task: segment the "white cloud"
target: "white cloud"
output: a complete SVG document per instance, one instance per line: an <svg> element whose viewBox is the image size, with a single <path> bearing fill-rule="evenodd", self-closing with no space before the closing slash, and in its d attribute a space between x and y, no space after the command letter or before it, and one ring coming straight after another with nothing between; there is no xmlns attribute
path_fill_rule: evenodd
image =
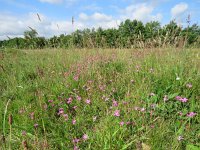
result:
<svg viewBox="0 0 200 150"><path fill-rule="evenodd" d="M44 2L54 4L58 4L63 2L63 0L39 0L40 2Z"/></svg>
<svg viewBox="0 0 200 150"><path fill-rule="evenodd" d="M78 29L91 28L96 28L101 27L105 29L110 28L117 28L121 21L123 21L126 19L131 19L131 20L135 19L143 21L145 23L149 21L156 20L161 21L162 17L162 14L158 13L154 14L155 9L153 5L149 5L146 3L139 3L134 5L130 5L127 7L118 11L118 17L114 17L114 16L103 13L98 12L94 12L93 14L80 13L77 18L75 15L75 22L73 27L72 24L71 19L67 20L52 20L46 16L42 14L40 14L41 21L39 21L37 14L38 13L31 13L21 16L16 16L12 14L10 14L0 13L0 40L3 39L7 39L7 36L12 37L23 37L23 33L24 31L29 29L29 26L35 29L36 29L40 36L50 37L56 35L64 34L68 34ZM57 1L62 2L72 1L74 2L78 0L57 0ZM56 0L51 0L51 1L55 2ZM50 1L50 0L42 0L45 1Z"/></svg>
<svg viewBox="0 0 200 150"><path fill-rule="evenodd" d="M94 28L92 27L96 28L100 27L105 28L116 28L118 23L121 21L118 19L114 19L111 15L107 15L103 13L96 12L90 15L88 15L84 13L80 13L79 16L80 21L84 23L84 25L88 27L89 28Z"/></svg>
<svg viewBox="0 0 200 150"><path fill-rule="evenodd" d="M55 35L66 34L64 33L68 34L72 32L77 29L81 29L85 28L84 24L80 22L76 21L76 22L73 27L72 24L71 19L70 21L58 20L51 20L45 16L41 14L40 15L41 21L39 21L37 14L33 13L29 13L29 14L22 16L14 16L10 14L0 14L0 40L5 39L7 39L7 36L12 37L23 37L23 34L25 30L29 30L28 26L29 27L36 29L40 36L50 37Z"/></svg>
<svg viewBox="0 0 200 150"><path fill-rule="evenodd" d="M83 21L108 21L112 20L112 16L107 15L103 13L101 13L95 12L94 14L90 15L88 15L84 13L80 13L79 15L79 19Z"/></svg>
<svg viewBox="0 0 200 150"><path fill-rule="evenodd" d="M184 3L180 3L176 5L171 9L171 12L172 18L176 18L180 17L183 13L187 11L188 7L188 4Z"/></svg>
<svg viewBox="0 0 200 150"><path fill-rule="evenodd" d="M162 17L162 14L158 13L154 15L153 14L154 9L153 5L152 5L145 3L138 3L140 4L137 4L133 5L135 4L130 5L124 9L121 10L121 18L124 20L128 18L131 19L136 19L141 21L145 23L146 22L154 20L159 21L161 21Z"/></svg>

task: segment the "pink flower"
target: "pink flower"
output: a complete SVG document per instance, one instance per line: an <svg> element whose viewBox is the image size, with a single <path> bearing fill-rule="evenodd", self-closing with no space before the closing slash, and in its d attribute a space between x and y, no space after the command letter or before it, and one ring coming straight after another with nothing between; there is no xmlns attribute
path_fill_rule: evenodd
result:
<svg viewBox="0 0 200 150"><path fill-rule="evenodd" d="M76 146L74 146L74 150L81 150Z"/></svg>
<svg viewBox="0 0 200 150"><path fill-rule="evenodd" d="M59 115L60 115L64 113L64 109L63 108L59 108L58 116Z"/></svg>
<svg viewBox="0 0 200 150"><path fill-rule="evenodd" d="M187 114L187 117L193 117L197 115L197 113L191 112Z"/></svg>
<svg viewBox="0 0 200 150"><path fill-rule="evenodd" d="M75 138L75 140L74 138L72 142L75 143L77 143L81 140L77 138Z"/></svg>
<svg viewBox="0 0 200 150"><path fill-rule="evenodd" d="M183 98L180 96L176 96L176 98L175 99L179 101L184 103L188 101L188 99L187 98Z"/></svg>
<svg viewBox="0 0 200 150"><path fill-rule="evenodd" d="M82 138L85 142L88 138L89 138L87 134L84 134Z"/></svg>
<svg viewBox="0 0 200 150"><path fill-rule="evenodd" d="M114 116L119 117L120 115L120 110L116 110L114 113Z"/></svg>
<svg viewBox="0 0 200 150"><path fill-rule="evenodd" d="M192 84L191 83L187 83L189 84L186 84L187 89L188 88L192 88Z"/></svg>
<svg viewBox="0 0 200 150"><path fill-rule="evenodd" d="M114 100L113 101L113 106L117 107L118 106L118 102Z"/></svg>
<svg viewBox="0 0 200 150"><path fill-rule="evenodd" d="M123 126L124 124L123 120L121 123L120 121L120 126Z"/></svg>
<svg viewBox="0 0 200 150"><path fill-rule="evenodd" d="M145 111L145 108L141 108L140 111L143 112Z"/></svg>
<svg viewBox="0 0 200 150"><path fill-rule="evenodd" d="M52 103L54 101L52 100L48 100L49 103Z"/></svg>
<svg viewBox="0 0 200 150"><path fill-rule="evenodd" d="M38 124L34 124L34 128L36 129L39 125Z"/></svg>
<svg viewBox="0 0 200 150"><path fill-rule="evenodd" d="M85 102L88 104L92 103L91 102L90 99L87 99Z"/></svg>
<svg viewBox="0 0 200 150"><path fill-rule="evenodd" d="M175 99L180 101L182 98L181 96L176 96Z"/></svg>
<svg viewBox="0 0 200 150"><path fill-rule="evenodd" d="M152 125L149 127L153 128L156 126Z"/></svg>
<svg viewBox="0 0 200 150"><path fill-rule="evenodd" d="M81 101L82 98L79 96L76 97L78 101Z"/></svg>
<svg viewBox="0 0 200 150"><path fill-rule="evenodd" d="M72 121L73 126L74 125L76 124L76 120L74 118Z"/></svg>
<svg viewBox="0 0 200 150"><path fill-rule="evenodd" d="M181 117L183 114L182 112L178 112L178 113Z"/></svg>
<svg viewBox="0 0 200 150"><path fill-rule="evenodd" d="M187 98L183 98L179 101L183 102L187 102L189 100Z"/></svg>
<svg viewBox="0 0 200 150"><path fill-rule="evenodd" d="M78 107L77 106L73 106L73 108L75 111Z"/></svg>
<svg viewBox="0 0 200 150"><path fill-rule="evenodd" d="M31 112L30 115L31 120L34 120L34 112Z"/></svg>
<svg viewBox="0 0 200 150"><path fill-rule="evenodd" d="M80 76L76 75L72 78L76 81L78 81L79 77Z"/></svg>
<svg viewBox="0 0 200 150"><path fill-rule="evenodd" d="M70 104L71 103L73 99L71 98L72 97L68 98L67 104Z"/></svg>

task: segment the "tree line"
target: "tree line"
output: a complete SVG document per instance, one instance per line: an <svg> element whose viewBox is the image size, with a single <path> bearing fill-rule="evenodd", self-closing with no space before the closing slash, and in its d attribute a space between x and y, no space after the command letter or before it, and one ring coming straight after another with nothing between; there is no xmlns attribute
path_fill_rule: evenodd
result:
<svg viewBox="0 0 200 150"><path fill-rule="evenodd" d="M176 47L193 45L194 46L200 47L200 28L197 24L189 25L185 27L180 27L174 20L164 26L161 26L160 22L154 21L144 24L140 21L136 20L131 20L127 19L118 26L118 28L102 29L104 28L92 29L77 30L70 34L66 35L62 34L59 36L54 36L48 39L44 37L39 37L37 31L31 28L24 32L24 38L20 38L18 37L11 39L0 41L0 47L3 48L31 49L54 48L134 48L155 47L159 47L174 46Z"/></svg>

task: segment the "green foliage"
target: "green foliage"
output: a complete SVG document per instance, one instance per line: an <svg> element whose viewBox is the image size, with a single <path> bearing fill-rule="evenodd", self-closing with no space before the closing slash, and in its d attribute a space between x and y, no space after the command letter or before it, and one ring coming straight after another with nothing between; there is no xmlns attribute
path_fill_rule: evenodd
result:
<svg viewBox="0 0 200 150"><path fill-rule="evenodd" d="M121 23L117 29L104 29L100 28L96 29L90 29L78 30L68 35L63 34L59 36L54 36L49 39L46 39L42 37L38 37L37 31L33 29L24 32L24 38L17 38L1 41L0 42L0 47L7 48L27 49L56 48L134 48L157 47L167 47L171 46L176 47L190 46L194 46L198 47L200 44L200 27L196 24L183 28L177 25L176 21L171 21L170 23L165 25L166 26L161 27L160 23L155 21L144 24L140 21L134 20L132 21L128 19Z"/></svg>

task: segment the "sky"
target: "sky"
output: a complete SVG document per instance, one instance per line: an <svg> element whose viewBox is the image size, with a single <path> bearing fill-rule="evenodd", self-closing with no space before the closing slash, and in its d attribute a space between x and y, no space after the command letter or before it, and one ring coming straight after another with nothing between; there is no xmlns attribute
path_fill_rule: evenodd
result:
<svg viewBox="0 0 200 150"><path fill-rule="evenodd" d="M132 20L136 19L142 21L144 24L150 21L159 21L163 25L164 25L175 19L178 24L183 26L186 25L186 20L188 15L192 16L191 17L191 24L197 23L199 26L200 22L200 0L0 0L0 40L16 37L23 37L24 30L29 30L29 26L30 27L37 30L39 36L46 37L51 37L55 35L65 34L69 34L74 31L78 29L92 28L96 28L101 27L105 29L108 28L117 28L121 22L127 19L131 19ZM74 23L72 26L72 15L74 19Z"/></svg>

